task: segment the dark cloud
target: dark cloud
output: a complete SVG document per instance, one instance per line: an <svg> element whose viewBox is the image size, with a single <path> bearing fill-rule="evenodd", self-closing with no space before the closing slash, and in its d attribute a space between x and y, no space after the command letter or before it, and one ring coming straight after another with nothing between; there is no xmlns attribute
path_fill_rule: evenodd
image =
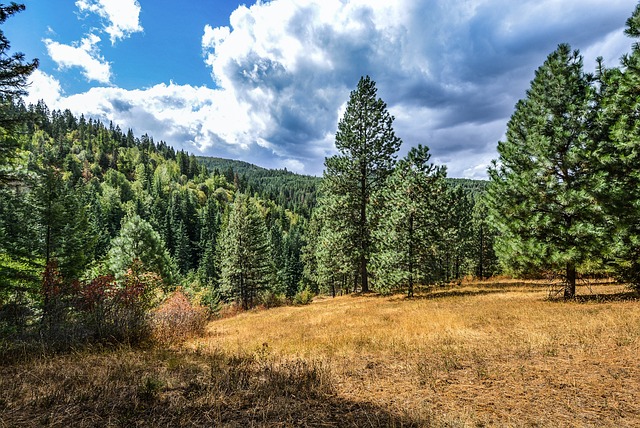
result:
<svg viewBox="0 0 640 428"><path fill-rule="evenodd" d="M634 7L628 0L487 0L399 0L395 2L367 2L362 0L324 1L273 0L239 8L230 16L230 27L206 28L202 50L218 89L163 84L140 92L106 88L111 104L94 109L129 124L139 132L147 132L174 145L208 155L233 157L268 167L297 166L298 171L321 175L324 157L335 152L333 140L340 113L361 76L370 74L391 113L396 116L395 131L404 140L402 154L418 142L430 146L434 160L447 163L450 176L483 177L517 100L523 97L535 70L560 43L567 42L587 55L585 69L593 68L595 56L601 55L613 66L630 45L621 32Z"/></svg>
<svg viewBox="0 0 640 428"><path fill-rule="evenodd" d="M120 113L124 113L128 112L133 108L132 104L126 101L118 99L111 99L110 102L113 107L116 111Z"/></svg>

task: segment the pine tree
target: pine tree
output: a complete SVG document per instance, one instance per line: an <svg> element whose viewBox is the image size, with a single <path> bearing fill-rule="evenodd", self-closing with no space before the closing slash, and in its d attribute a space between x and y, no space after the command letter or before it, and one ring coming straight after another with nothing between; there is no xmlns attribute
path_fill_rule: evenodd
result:
<svg viewBox="0 0 640 428"><path fill-rule="evenodd" d="M230 209L228 219L221 234L219 252L221 259L221 292L225 298L237 301L245 310L255 306L261 293L268 291L273 284L274 276L274 268L270 251L268 232L263 218L257 207L256 202L244 194L238 192Z"/></svg>
<svg viewBox="0 0 640 428"><path fill-rule="evenodd" d="M561 44L537 71L525 98L519 101L508 124L506 140L498 144L499 159L489 170L488 206L492 222L499 233L496 243L496 251L504 267L513 272L540 271L548 270L561 275L565 281L564 297L574 297L577 271L594 255L598 230L596 218L598 207L590 193L592 168L587 155L589 144L588 119L592 90L588 77L583 73L582 58L578 51L572 51L568 45Z"/></svg>
<svg viewBox="0 0 640 428"><path fill-rule="evenodd" d="M303 233L304 228L298 223L291 225L284 242L284 263L283 276L285 292L286 296L290 298L294 297L299 290L302 279L304 265L301 260L302 247L304 246Z"/></svg>
<svg viewBox="0 0 640 428"><path fill-rule="evenodd" d="M465 275L471 272L471 260L470 256L473 236L472 223L472 216L473 202L470 195L459 185L453 186L449 185L446 190L440 196L438 206L438 217L439 221L436 227L439 231L440 238L437 244L438 262L440 273L437 280L447 283L453 280L458 281Z"/></svg>
<svg viewBox="0 0 640 428"><path fill-rule="evenodd" d="M406 287L408 296L413 296L415 284L428 284L435 274L427 267L433 264L436 247L441 238L438 234L438 207L441 196L446 190L444 179L447 170L429 163L430 155L426 146L420 145L411 149L405 159L401 160L387 180L387 185L377 198L383 210L383 216L374 234L378 245L378 250L374 258L374 271L378 290L391 291L399 287Z"/></svg>
<svg viewBox="0 0 640 428"><path fill-rule="evenodd" d="M1 98L18 96L26 94L27 78L38 66L38 60L36 59L31 62L25 62L25 57L23 53L15 53L9 57L10 43L2 30L0 30L0 94ZM25 9L25 5L13 3L7 6L0 4L0 24L4 24L9 17Z"/></svg>
<svg viewBox="0 0 640 428"><path fill-rule="evenodd" d="M640 284L640 207L640 132L638 114L640 104L640 45L635 43L630 54L622 57L622 68L605 69L600 58L596 77L599 84L595 109L597 115L594 121L593 132L597 144L594 152L594 161L598 167L597 174L606 185L594 186L594 190L606 213L608 228L607 235L610 240L602 247L612 249L606 256L612 262L616 276L622 280L629 282L638 289ZM640 40L640 4L638 4L631 17L627 20L625 35Z"/></svg>
<svg viewBox="0 0 640 428"><path fill-rule="evenodd" d="M356 90L351 92L344 115L338 125L335 144L341 154L325 159L324 191L328 199L335 195L345 195L344 204L339 217L331 219L339 223L339 228L347 231L350 238L354 240L354 253L348 255L348 259L356 259L358 263L358 278L361 291L365 292L369 291L369 262L372 252L372 232L380 215L372 206L371 196L384 185L386 178L392 171L395 163L395 155L402 141L395 135L392 124L394 119L389 113L383 100L377 97L376 83L367 76L360 79Z"/></svg>
<svg viewBox="0 0 640 428"><path fill-rule="evenodd" d="M217 200L213 197L209 197L206 204L201 213L201 235L199 245L202 255L198 269L198 274L201 284L205 284L211 287L217 284L219 277L219 263L216 251L220 232L221 224L220 208Z"/></svg>
<svg viewBox="0 0 640 428"><path fill-rule="evenodd" d="M118 279L122 279L134 263L139 263L144 272L153 272L161 276L165 284L170 284L174 277L176 268L159 234L152 228L150 224L135 214L125 219L118 236L112 240L110 249L107 256L107 263L110 270Z"/></svg>
<svg viewBox="0 0 640 428"><path fill-rule="evenodd" d="M26 94L27 82L28 77L33 73L38 66L38 59L26 63L24 54L20 53L8 54L11 49L10 43L4 32L0 29L0 185L4 186L12 180L17 179L11 165L15 158L19 145L14 132L24 124L26 116L24 109L16 108L16 98ZM13 3L8 5L0 4L0 25L4 24L9 17L25 9L25 5Z"/></svg>
<svg viewBox="0 0 640 428"><path fill-rule="evenodd" d="M477 197L473 207L472 218L473 237L472 244L473 248L472 253L473 253L474 275L481 280L492 276L498 273L498 261L494 249L495 233L488 220L488 212L484 196Z"/></svg>
<svg viewBox="0 0 640 428"><path fill-rule="evenodd" d="M308 255L306 263L310 266L307 270L306 277L314 283L319 292L330 292L335 297L338 288L348 292L352 289L356 291L359 277L357 228L353 226L357 224L357 211L351 208L349 195L328 192L324 190L328 181L323 181L321 188L321 195L318 200L318 206L313 214L312 221L318 229L316 234L308 244L313 250L313 257L311 261Z"/></svg>

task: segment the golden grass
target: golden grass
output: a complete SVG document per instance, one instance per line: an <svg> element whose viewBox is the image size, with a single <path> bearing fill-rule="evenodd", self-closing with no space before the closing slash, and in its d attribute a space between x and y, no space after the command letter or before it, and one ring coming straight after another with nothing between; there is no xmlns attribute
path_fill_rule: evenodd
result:
<svg viewBox="0 0 640 428"><path fill-rule="evenodd" d="M180 349L118 350L80 353L0 366L0 426L94 426L152 426L156 425L237 426L640 426L640 303L620 286L598 286L578 302L549 302L546 287L470 285L439 290L409 300L401 296L349 296L319 299L311 305L247 312L208 324L206 336L186 342Z"/></svg>

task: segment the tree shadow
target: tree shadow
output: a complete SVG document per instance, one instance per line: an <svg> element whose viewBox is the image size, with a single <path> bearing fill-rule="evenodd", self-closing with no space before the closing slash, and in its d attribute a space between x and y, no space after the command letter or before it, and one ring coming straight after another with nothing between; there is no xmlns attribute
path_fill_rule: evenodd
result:
<svg viewBox="0 0 640 428"><path fill-rule="evenodd" d="M503 289L463 289L457 290L453 289L453 290L438 291L428 292L423 292L417 293L412 297L405 297L409 299L413 299L417 300L421 299L428 300L444 299L446 298L461 297L476 296L494 294L500 293L504 293L506 291Z"/></svg>
<svg viewBox="0 0 640 428"><path fill-rule="evenodd" d="M0 367L0 386L5 391L0 396L0 418L5 426L124 426L263 427L331 427L354 426L381 427L410 427L427 426L428 422L374 403L346 398L337 393L326 366L304 360L285 361L247 355L195 355L163 350L157 350L142 354L132 351L126 355L86 355L80 360L62 357L35 365L31 363ZM24 392L30 389L40 391L35 395Z"/></svg>
<svg viewBox="0 0 640 428"><path fill-rule="evenodd" d="M640 294L636 291L625 291L627 292L609 293L611 294L603 293L598 293L582 295L575 296L575 301L582 303L588 303L592 302L601 303L615 302L630 301L636 301L640 300Z"/></svg>

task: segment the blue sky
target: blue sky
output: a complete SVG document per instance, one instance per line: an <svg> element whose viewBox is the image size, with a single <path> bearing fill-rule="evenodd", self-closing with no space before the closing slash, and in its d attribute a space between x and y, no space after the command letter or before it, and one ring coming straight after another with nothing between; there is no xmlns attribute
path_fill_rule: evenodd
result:
<svg viewBox="0 0 640 428"><path fill-rule="evenodd" d="M517 100L523 97L535 70L560 43L569 43L584 54L586 71L594 70L596 56L602 56L609 67L618 65L620 56L629 51L632 42L623 35L624 24L636 5L630 0L382 0L277 0L257 2L198 0L179 2L163 0L23 0L28 9L8 20L2 28L15 50L40 59L41 66L33 76L27 103L43 99L51 109L65 109L113 123L196 154L240 159L266 167L283 168L307 174L322 174L324 157L335 153L334 134L350 92L354 89L360 76L368 74L377 82L378 92L396 119L394 128L403 141L402 154L417 143L430 146L434 162L447 165L450 177L483 178Z"/></svg>

